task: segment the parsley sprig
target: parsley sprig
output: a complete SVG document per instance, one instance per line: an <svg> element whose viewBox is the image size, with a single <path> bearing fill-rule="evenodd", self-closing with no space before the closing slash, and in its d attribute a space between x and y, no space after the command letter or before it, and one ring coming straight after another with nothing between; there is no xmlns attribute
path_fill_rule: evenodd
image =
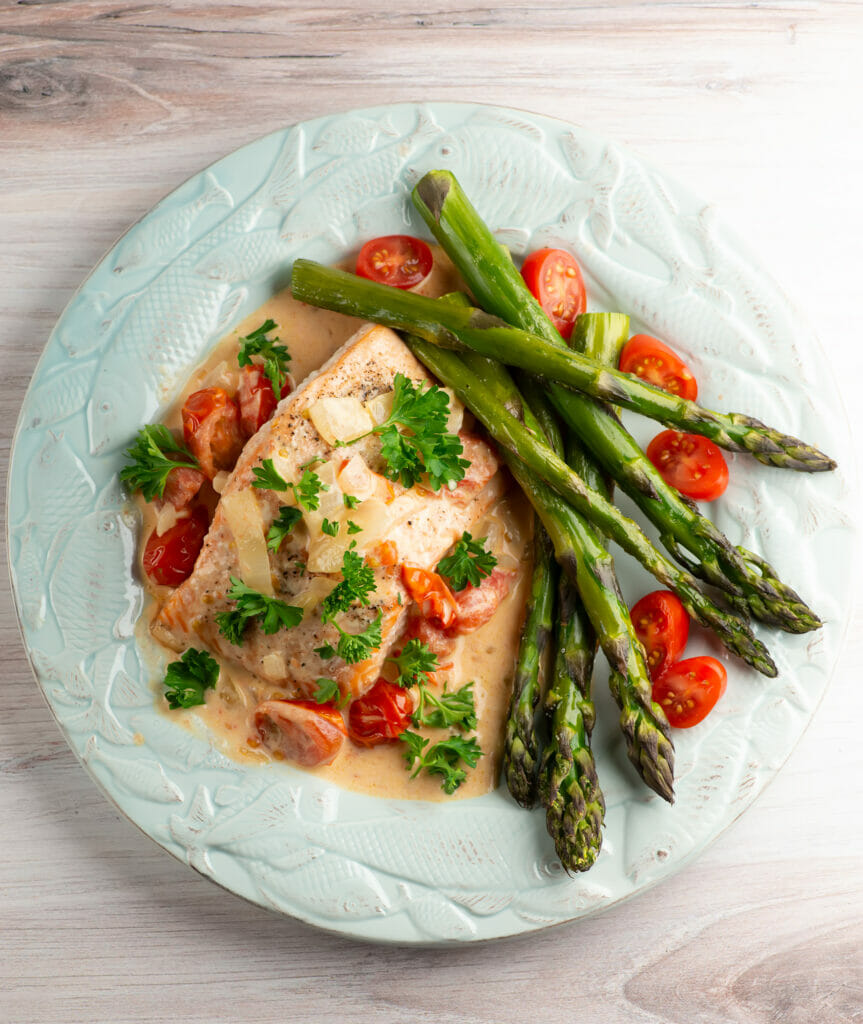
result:
<svg viewBox="0 0 863 1024"><path fill-rule="evenodd" d="M400 653L387 659L397 666L399 674L396 681L399 686L409 688L429 681L429 675L438 669L438 658L420 638L413 638L405 644Z"/></svg>
<svg viewBox="0 0 863 1024"><path fill-rule="evenodd" d="M321 491L329 491L329 486L323 482L317 474L307 468L297 483L287 482L275 467L273 460L268 458L263 460L261 466L253 467L253 487L260 489L267 489L279 492L292 491L298 505L307 511L314 511L318 509L320 502L319 495Z"/></svg>
<svg viewBox="0 0 863 1024"><path fill-rule="evenodd" d="M464 477L469 462L461 457L463 446L458 436L447 431L449 411L449 395L437 385L430 384L424 389L422 383L416 384L404 374L396 373L394 380L394 394L392 410L386 420L369 432L379 435L382 443L382 456L385 462L384 473L390 480L399 480L406 488L417 484L425 473L433 490L438 491L442 485L453 486Z"/></svg>
<svg viewBox="0 0 863 1024"><path fill-rule="evenodd" d="M199 468L199 464L187 447L178 441L167 427L162 424L144 426L139 432L134 443L125 453L131 460L120 472L120 479L127 483L133 491L140 490L145 500L150 501L163 496L169 473L176 467ZM172 453L177 458L170 458L168 453Z"/></svg>
<svg viewBox="0 0 863 1024"><path fill-rule="evenodd" d="M421 682L418 688L418 702L411 719L415 726L427 726L435 728L458 728L467 733L477 728L477 721L472 680L454 692L447 692L446 687L438 697Z"/></svg>
<svg viewBox="0 0 863 1024"><path fill-rule="evenodd" d="M411 778L417 777L423 770L429 774L442 776L441 789L450 796L462 784L466 777L466 771L459 765L464 763L467 767L474 768L483 752L475 738L466 738L455 735L430 745L430 740L406 729L399 737L406 747L404 753L407 769L412 771Z"/></svg>
<svg viewBox="0 0 863 1024"><path fill-rule="evenodd" d="M295 525L302 517L301 509L290 506L282 506L277 517L270 526L267 535L267 548L277 552L286 537L292 532Z"/></svg>
<svg viewBox="0 0 863 1024"><path fill-rule="evenodd" d="M463 590L469 583L475 587L480 585L483 577L489 576L497 564L497 558L485 548L486 538L474 539L469 532L463 532L461 539L457 542L451 554L442 559L437 566L437 571L449 580L453 590L458 591Z"/></svg>
<svg viewBox="0 0 863 1024"><path fill-rule="evenodd" d="M364 606L369 606L369 595L376 590L374 571L354 549L356 542L352 542L351 547L344 552L341 569L342 579L330 593L322 600L322 622L333 622L339 612L347 611L355 601Z"/></svg>
<svg viewBox="0 0 863 1024"><path fill-rule="evenodd" d="M205 704L205 690L215 687L219 674L219 666L217 661L206 652L190 647L182 654L180 659L168 665L164 681L166 701L171 709L186 708Z"/></svg>
<svg viewBox="0 0 863 1024"><path fill-rule="evenodd" d="M252 620L260 620L262 631L269 636L282 628L290 628L299 624L303 616L303 608L291 606L280 600L263 594L247 586L238 577L230 576L232 587L227 592L228 599L236 602L236 610L218 613L216 619L221 634L233 644L237 646L241 645L246 628Z"/></svg>
<svg viewBox="0 0 863 1024"><path fill-rule="evenodd" d="M273 319L268 319L249 335L240 339L240 346L238 354L238 363L240 367L252 365L252 355L262 356L264 373L270 381L276 399L281 398L281 391L287 379L287 364L292 360L286 346L277 343L282 339L276 337L271 339L267 335L278 327Z"/></svg>
<svg viewBox="0 0 863 1024"><path fill-rule="evenodd" d="M346 631L337 623L332 622L339 634L336 652L347 664L353 664L363 661L370 657L372 653L380 647L382 640L381 626L382 622L382 611L376 617L361 633L353 634Z"/></svg>
<svg viewBox="0 0 863 1024"><path fill-rule="evenodd" d="M333 678L318 678L316 681L317 687L312 696L315 701L320 704L328 703L332 703L339 709L344 708L351 698L351 694L349 689L343 696L338 683Z"/></svg>

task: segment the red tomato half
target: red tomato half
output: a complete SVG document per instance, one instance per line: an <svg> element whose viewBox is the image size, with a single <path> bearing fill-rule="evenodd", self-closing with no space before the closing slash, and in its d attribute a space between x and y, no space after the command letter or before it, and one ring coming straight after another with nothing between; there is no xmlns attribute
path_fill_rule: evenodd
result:
<svg viewBox="0 0 863 1024"><path fill-rule="evenodd" d="M415 566L402 565L402 579L411 598L419 604L424 618L443 629L448 629L455 621L458 611L458 606L452 593L440 575Z"/></svg>
<svg viewBox="0 0 863 1024"><path fill-rule="evenodd" d="M428 245L420 239L405 235L392 235L373 239L364 245L358 256L356 270L358 276L402 289L410 289L420 284L430 274L433 264L433 255Z"/></svg>
<svg viewBox="0 0 863 1024"><path fill-rule="evenodd" d="M244 445L244 439L240 429L240 417L237 405L223 388L210 387L198 391L189 396L183 406L182 413L184 437L188 446L197 459L205 475L212 480L218 471L232 469Z"/></svg>
<svg viewBox="0 0 863 1024"><path fill-rule="evenodd" d="M162 534L151 533L146 543L143 555L143 567L150 579L158 584L175 587L180 585L191 573L209 527L209 517L205 507L200 505L193 509L189 517L182 519Z"/></svg>
<svg viewBox="0 0 863 1024"><path fill-rule="evenodd" d="M685 648L689 631L689 617L680 600L674 593L666 590L658 590L645 595L632 607L631 616L637 637L645 647L648 668L652 679L657 678L680 658Z"/></svg>
<svg viewBox="0 0 863 1024"><path fill-rule="evenodd" d="M261 366L254 364L242 367L236 399L240 409L240 425L244 434L249 437L256 433L272 416L278 404L278 400L274 393L272 384ZM281 388L280 398L286 397L293 390L289 377Z"/></svg>
<svg viewBox="0 0 863 1024"><path fill-rule="evenodd" d="M544 248L531 253L524 262L521 272L527 286L564 340L570 338L575 320L586 309L586 292L580 269L574 257L563 249Z"/></svg>
<svg viewBox="0 0 863 1024"><path fill-rule="evenodd" d="M381 677L366 694L351 703L348 719L348 728L350 737L356 744L369 747L395 740L407 727L414 707L412 698L406 690Z"/></svg>
<svg viewBox="0 0 863 1024"><path fill-rule="evenodd" d="M701 722L713 708L726 689L727 675L725 668L720 662L710 656L700 656L677 662L653 683L653 700L663 708L671 726L678 728L688 728Z"/></svg>
<svg viewBox="0 0 863 1024"><path fill-rule="evenodd" d="M465 588L454 595L458 610L455 622L447 631L448 636L458 636L473 632L492 618L498 606L508 593L515 573L510 571L496 568L482 580L478 588L468 584Z"/></svg>
<svg viewBox="0 0 863 1024"><path fill-rule="evenodd" d="M341 713L331 705L320 705L312 700L271 700L260 703L255 710L254 720L260 742L269 749L288 760L305 767L330 764L338 754L347 732Z"/></svg>
<svg viewBox="0 0 863 1024"><path fill-rule="evenodd" d="M638 334L633 336L624 346L619 359L619 367L621 371L634 374L647 382L688 400L694 400L697 396L697 382L686 364L671 349L658 339L644 334Z"/></svg>
<svg viewBox="0 0 863 1024"><path fill-rule="evenodd" d="M728 466L720 449L708 439L698 435L666 430L657 435L648 445L646 454L666 483L692 499L710 501L719 497L726 489L729 477Z"/></svg>

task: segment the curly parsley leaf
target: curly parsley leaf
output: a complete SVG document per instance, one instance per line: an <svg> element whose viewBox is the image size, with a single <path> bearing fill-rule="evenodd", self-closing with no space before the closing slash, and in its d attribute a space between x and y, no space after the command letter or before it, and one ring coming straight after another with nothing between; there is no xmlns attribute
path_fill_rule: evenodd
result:
<svg viewBox="0 0 863 1024"><path fill-rule="evenodd" d="M340 634L336 649L337 654L348 664L354 664L365 660L370 657L372 653L380 647L382 640L381 626L382 620L382 612L379 612L374 621L369 624L364 631L358 634L352 634L345 631L337 623L333 623Z"/></svg>
<svg viewBox="0 0 863 1024"><path fill-rule="evenodd" d="M288 490L290 486L287 482L276 469L272 459L263 459L261 466L253 467L253 487L260 489L269 489L274 491L283 492Z"/></svg>
<svg viewBox="0 0 863 1024"><path fill-rule="evenodd" d="M307 468L303 473L298 483L291 483L285 480L276 468L272 459L263 459L261 466L253 467L253 487L260 489L267 489L279 492L292 491L299 506L308 511L318 510L320 492L329 490L329 486L325 484L317 474Z"/></svg>
<svg viewBox="0 0 863 1024"><path fill-rule="evenodd" d="M267 534L267 546L269 550L277 551L286 537L292 532L295 525L302 517L302 513L298 508L289 506L281 506L277 519L271 525Z"/></svg>
<svg viewBox="0 0 863 1024"><path fill-rule="evenodd" d="M272 635L282 628L290 628L299 624L303 616L303 608L291 606L280 600L263 594L247 586L237 577L231 576L231 587L227 594L228 598L236 603L236 610L217 614L216 619L221 634L234 644L239 646L249 622L259 620L263 632L268 635Z"/></svg>
<svg viewBox="0 0 863 1024"><path fill-rule="evenodd" d="M405 644L400 653L387 659L397 666L399 674L396 682L399 686L408 688L428 682L429 675L438 669L438 658L420 638L413 638Z"/></svg>
<svg viewBox="0 0 863 1024"><path fill-rule="evenodd" d="M411 777L415 778L422 770L429 774L442 776L441 789L450 796L462 784L466 777L466 772L459 764L474 768L483 752L474 736L468 739L455 735L428 746L431 741L406 729L398 738L407 745L404 755L408 771L412 769Z"/></svg>
<svg viewBox="0 0 863 1024"><path fill-rule="evenodd" d="M163 496L168 476L172 469L179 467L199 469L199 464L187 447L178 441L167 427L162 424L144 426L139 432L134 443L125 453L131 460L120 472L120 479L129 485L132 490L140 490L145 500L150 501ZM179 457L170 458L169 453Z"/></svg>
<svg viewBox="0 0 863 1024"><path fill-rule="evenodd" d="M394 393L392 410L386 420L372 431L380 436L382 444L382 455L386 463L385 474L389 479L398 480L407 488L417 483L425 472L434 491L444 485L453 486L464 477L469 462L461 457L463 447L459 438L447 430L449 411L449 395L437 385L431 384L424 389L422 383L416 384L403 374L397 373L394 380Z"/></svg>
<svg viewBox="0 0 863 1024"><path fill-rule="evenodd" d="M336 650L332 645L328 643L313 649L315 653L319 655L324 660L328 660L336 656Z"/></svg>
<svg viewBox="0 0 863 1024"><path fill-rule="evenodd" d="M180 659L168 665L164 681L166 699L171 709L186 708L205 704L205 690L215 687L219 674L219 666L217 661L206 652L194 648L190 648L182 654Z"/></svg>
<svg viewBox="0 0 863 1024"><path fill-rule="evenodd" d="M337 614L347 610L356 601L367 607L369 603L369 596L376 588L373 569L366 564L361 556L352 547L343 553L342 569L342 579L330 593L321 601L323 623L332 622Z"/></svg>
<svg viewBox="0 0 863 1024"><path fill-rule="evenodd" d="M277 326L273 319L268 319L249 335L240 339L240 346L238 354L238 363L240 367L252 365L252 355L262 356L264 373L270 381L275 397L279 399L283 387L287 379L287 365L292 359L286 346L279 344L280 337L268 338L269 333L275 330Z"/></svg>
<svg viewBox="0 0 863 1024"><path fill-rule="evenodd" d="M348 519L347 526L347 531L348 535L353 535L362 531L363 528L353 521Z"/></svg>
<svg viewBox="0 0 863 1024"><path fill-rule="evenodd" d="M452 589L456 591L464 590L468 583L476 587L480 585L483 577L489 576L497 564L497 558L484 548L487 538L474 539L469 532L463 532L461 539L457 542L451 554L441 560L437 566L438 573L449 579Z"/></svg>
<svg viewBox="0 0 863 1024"><path fill-rule="evenodd" d="M343 502L346 508L353 510L360 504L361 499L356 496L347 494L343 494Z"/></svg>
<svg viewBox="0 0 863 1024"><path fill-rule="evenodd" d="M316 681L317 687L312 696L315 701L320 704L328 703L332 703L339 709L344 708L351 698L350 690L343 695L337 682L331 678L318 678Z"/></svg>
<svg viewBox="0 0 863 1024"><path fill-rule="evenodd" d="M477 728L477 720L473 690L473 682L469 682L456 691L452 692L443 691L438 697L421 683L419 684L418 703L411 720L415 726L427 726L435 728L451 728L456 727L467 733Z"/></svg>
<svg viewBox="0 0 863 1024"><path fill-rule="evenodd" d="M338 520L330 520L324 516L321 526L322 533L323 533L331 537L337 537L340 529L340 524Z"/></svg>

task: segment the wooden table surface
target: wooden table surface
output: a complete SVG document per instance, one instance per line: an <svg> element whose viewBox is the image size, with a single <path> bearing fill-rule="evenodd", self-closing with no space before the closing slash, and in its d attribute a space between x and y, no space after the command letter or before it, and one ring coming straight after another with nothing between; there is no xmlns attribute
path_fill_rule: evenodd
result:
<svg viewBox="0 0 863 1024"><path fill-rule="evenodd" d="M863 81L863 5L850 2L554 2L433 0L429 6L345 0L333 4L204 0L98 2L1 0L0 21L0 349L6 369L0 401L0 431L4 460L25 388L52 325L82 278L119 234L187 176L250 139L297 120L363 105L433 98L495 102L575 120L615 137L715 202L817 326L855 417L863 365L859 332ZM541 1022L561 1021L798 1024L863 1021L863 746L851 707L859 707L863 619L857 611L832 687L793 757L757 803L696 862L662 885L597 918L506 943L445 950L383 949L336 939L255 908L216 888L146 840L106 802L69 752L30 675L5 583L0 620L4 705L0 727L0 1022L210 1021Z"/></svg>

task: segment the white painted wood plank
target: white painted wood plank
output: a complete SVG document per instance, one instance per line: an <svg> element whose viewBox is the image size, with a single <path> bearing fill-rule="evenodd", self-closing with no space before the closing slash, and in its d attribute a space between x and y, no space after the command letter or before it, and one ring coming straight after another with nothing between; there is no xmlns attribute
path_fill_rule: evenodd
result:
<svg viewBox="0 0 863 1024"><path fill-rule="evenodd" d="M0 396L0 445L5 464L18 407L47 333L77 285L119 233L192 172L248 140L295 120L361 105L435 97L496 102L577 120L627 143L716 203L814 322L839 370L845 399L855 411L863 358L857 336L863 147L859 130L863 9L859 3L547 3L438 1L411 9L362 0L331 5L216 1L205 3L25 2L0 8L0 339L5 385ZM383 950L316 933L226 895L157 849L107 803L68 751L29 674L7 592L0 614L6 714L0 716L0 1020L26 1022L228 1020L505 1022L574 1020L649 1022L831 1022L863 1020L863 749L851 711L859 697L863 612L858 610L835 682L797 751L765 794L705 855L666 884L598 918L508 943L450 951Z"/></svg>

